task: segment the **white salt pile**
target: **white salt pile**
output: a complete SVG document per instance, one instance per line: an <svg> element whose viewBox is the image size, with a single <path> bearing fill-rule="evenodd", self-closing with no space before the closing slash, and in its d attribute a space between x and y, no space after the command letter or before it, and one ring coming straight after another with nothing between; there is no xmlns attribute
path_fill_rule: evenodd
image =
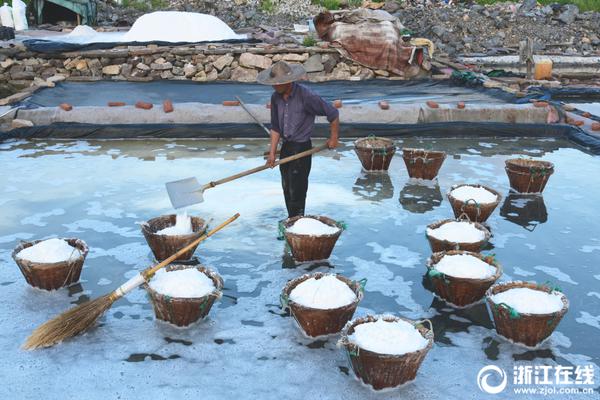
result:
<svg viewBox="0 0 600 400"><path fill-rule="evenodd" d="M520 313L531 314L548 314L560 311L563 306L560 293L549 293L528 288L513 288L491 296L491 300L496 304L504 303L511 307Z"/></svg>
<svg viewBox="0 0 600 400"><path fill-rule="evenodd" d="M437 239L457 243L473 243L481 241L485 238L485 232L479 229L472 223L465 221L452 221L442 225L436 229L427 228L427 234Z"/></svg>
<svg viewBox="0 0 600 400"><path fill-rule="evenodd" d="M19 258L38 263L55 263L74 260L80 257L81 253L80 250L68 244L68 242L62 239L55 238L51 239L45 240L22 250L16 255Z"/></svg>
<svg viewBox="0 0 600 400"><path fill-rule="evenodd" d="M312 218L303 217L297 220L291 227L287 228L287 232L303 235L319 236L326 235L330 235L339 232L340 228L327 225L319 220Z"/></svg>
<svg viewBox="0 0 600 400"><path fill-rule="evenodd" d="M326 275L319 279L311 278L304 281L295 287L291 292L289 296L289 300L306 307L321 309L333 309L345 306L354 302L357 297L347 284L338 279L332 275Z"/></svg>
<svg viewBox="0 0 600 400"><path fill-rule="evenodd" d="M186 213L181 214L177 214L176 219L176 225L168 227L156 232L159 235L173 235L171 236L179 235L183 235L192 234L193 232L192 224L191 219Z"/></svg>
<svg viewBox="0 0 600 400"><path fill-rule="evenodd" d="M447 275L459 278L480 279L485 279L494 275L496 271L494 267L483 261L477 257L467 254L454 254L452 255L444 255L441 259L435 266L436 270Z"/></svg>
<svg viewBox="0 0 600 400"><path fill-rule="evenodd" d="M205 274L195 268L189 268L185 269L169 271L163 269L159 270L150 281L149 285L152 289L161 294L172 297L185 298L198 298L207 295L215 290L214 282Z"/></svg>
<svg viewBox="0 0 600 400"><path fill-rule="evenodd" d="M165 11L159 11L143 15L136 20L131 28L123 37L123 41L128 42L145 42L156 41L171 42L175 43L180 42L190 42L217 41L235 39L245 39L246 35L238 35L224 22L212 15L189 12Z"/></svg>
<svg viewBox="0 0 600 400"><path fill-rule="evenodd" d="M452 190L450 193L453 197L460 201L465 202L469 200L473 200L480 204L485 204L494 203L497 199L497 195L482 187L470 186L461 186Z"/></svg>
<svg viewBox="0 0 600 400"><path fill-rule="evenodd" d="M354 328L354 332L348 339L362 349L381 354L400 355L420 350L426 347L429 342L419 332L414 326L407 322L402 320L388 322L380 318L379 320L358 325Z"/></svg>

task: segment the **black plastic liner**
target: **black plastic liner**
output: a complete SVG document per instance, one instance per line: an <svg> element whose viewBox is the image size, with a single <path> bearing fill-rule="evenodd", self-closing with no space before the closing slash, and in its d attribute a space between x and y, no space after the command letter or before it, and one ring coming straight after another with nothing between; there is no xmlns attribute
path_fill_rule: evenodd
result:
<svg viewBox="0 0 600 400"><path fill-rule="evenodd" d="M30 39L22 41L29 51L48 54L78 51L109 49L121 46L146 46L152 44L160 46L168 46L172 47L176 46L209 44L210 43L259 43L260 41L256 39L235 39L220 41L190 42L165 42L161 41L139 42L106 42L100 43L80 44L40 39Z"/></svg>
<svg viewBox="0 0 600 400"><path fill-rule="evenodd" d="M267 138L265 132L254 124L130 124L100 125L73 123L55 123L50 125L16 129L9 132L0 133L0 141L11 139L124 139L147 138L179 138L183 139L204 138ZM442 123L388 125L384 124L344 124L339 135L343 138L363 137L369 134L388 137L452 137L463 138L506 137L548 137L565 138L587 149L594 154L600 154L600 138L588 134L574 126L559 124L518 124L483 122L479 123L456 122L440 122ZM313 137L328 137L329 131L327 124L317 124Z"/></svg>
<svg viewBox="0 0 600 400"><path fill-rule="evenodd" d="M236 95L249 104L265 104L270 100L273 89L269 86L252 83L227 82L209 83L184 82L180 81L129 82L101 81L97 82L61 82L53 88L45 88L37 91L24 104L41 107L55 107L64 102L77 106L106 106L109 101L120 101L132 105L139 100L161 105L166 98L176 103L195 102L211 104L220 104L226 100L235 100ZM428 100L434 100L442 104L461 101L468 103L500 104L511 100L511 95L501 91L494 91L469 88L446 81L419 80L415 81L393 81L374 80L365 82L334 81L321 83L302 82L328 101L342 99L345 104L367 104L385 100L393 104L398 103L410 104L414 102L423 103Z"/></svg>

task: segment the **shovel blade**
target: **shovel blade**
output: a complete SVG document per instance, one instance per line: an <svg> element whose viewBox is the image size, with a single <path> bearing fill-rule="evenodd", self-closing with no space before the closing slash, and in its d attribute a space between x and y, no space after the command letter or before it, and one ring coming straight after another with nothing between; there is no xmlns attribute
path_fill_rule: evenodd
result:
<svg viewBox="0 0 600 400"><path fill-rule="evenodd" d="M203 201L203 192L204 190L195 177L169 182L165 184L170 200L174 208L177 209L204 202Z"/></svg>

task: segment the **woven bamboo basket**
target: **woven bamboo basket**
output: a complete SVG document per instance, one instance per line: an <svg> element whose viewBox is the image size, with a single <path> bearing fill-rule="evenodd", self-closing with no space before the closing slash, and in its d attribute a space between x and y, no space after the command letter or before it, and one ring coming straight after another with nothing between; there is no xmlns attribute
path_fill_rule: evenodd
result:
<svg viewBox="0 0 600 400"><path fill-rule="evenodd" d="M497 304L492 301L491 296L513 288L527 288L552 293L555 289L532 282L513 281L509 282L496 284L489 288L486 294L486 299L498 334L514 342L523 344L530 347L535 347L551 335L569 308L569 302L566 296L561 293L563 305L562 309L558 312L547 314L533 314L519 313L515 310L504 304Z"/></svg>
<svg viewBox="0 0 600 400"><path fill-rule="evenodd" d="M508 176L511 188L517 192L522 193L542 193L550 177L554 172L554 166L551 162L538 160L522 159L507 159L505 169Z"/></svg>
<svg viewBox="0 0 600 400"><path fill-rule="evenodd" d="M428 271L427 275L432 284L434 291L441 299L454 306L463 307L470 305L479 301L484 297L487 290L499 279L502 274L502 268L492 257L486 256L479 253L457 250L434 253L427 262ZM467 254L478 258L490 265L494 267L496 271L494 275L485 279L461 278L455 277L441 273L435 269L436 264L446 255L457 255L460 254Z"/></svg>
<svg viewBox="0 0 600 400"><path fill-rule="evenodd" d="M198 217L191 217L191 220L193 233L185 235L160 235L156 233L161 230L175 225L176 221L176 214L165 215L154 218L142 224L141 227L142 232L157 261L162 261L172 255L198 238L206 232L207 226L204 220ZM179 257L175 261L191 259L197 247L197 245Z"/></svg>
<svg viewBox="0 0 600 400"><path fill-rule="evenodd" d="M337 222L330 218L322 216L298 216L287 219L282 223L285 230L284 234L287 242L291 248L292 254L295 260L301 262L309 261L324 260L329 258L338 239L342 231ZM317 236L291 233L286 230L290 227L300 218L313 218L318 220L327 225L340 228L339 231L333 234Z"/></svg>
<svg viewBox="0 0 600 400"><path fill-rule="evenodd" d="M485 222L490 216L496 208L502 199L502 197L499 192L486 186L477 184L461 184L459 185L453 185L447 193L447 197L452 207L455 217L458 218L463 214L467 215L471 221L478 222ZM462 201L452 196L452 191L462 186L468 186L482 188L492 193L496 196L496 200L492 203L479 203L472 199L466 201Z"/></svg>
<svg viewBox="0 0 600 400"><path fill-rule="evenodd" d="M166 267L167 271L195 268L206 275L213 281L215 288L210 294L199 298L186 298L172 297L158 293L145 283L145 288L152 302L156 318L181 327L187 326L207 316L216 299L220 298L223 287L223 280L217 273L203 266L179 265L176 264Z"/></svg>
<svg viewBox="0 0 600 400"><path fill-rule="evenodd" d="M76 248L79 252L79 257L71 261L67 261L55 263L39 263L19 258L17 255L21 250L33 246L43 240L38 240L30 242L22 242L12 251L12 257L18 266L26 280L31 286L46 290L53 290L68 286L79 281L82 268L86 257L89 251L87 244L82 240L75 238L64 238L70 246Z"/></svg>
<svg viewBox="0 0 600 400"><path fill-rule="evenodd" d="M392 140L385 138L371 136L359 139L354 142L355 151L363 167L367 171L387 171L394 155L396 151L396 146Z"/></svg>
<svg viewBox="0 0 600 400"><path fill-rule="evenodd" d="M356 377L366 384L371 386L375 390L394 388L411 381L415 379L418 370L428 352L432 348L434 336L430 320L420 321L415 321L393 316L384 316L378 317L370 315L350 321L343 329L338 345L345 348L349 360ZM412 324L416 327L424 338L428 340L428 345L424 348L414 352L398 355L381 354L362 349L349 340L349 336L353 333L356 326L364 323L376 321L380 318L389 321L403 320ZM429 323L429 329L424 326L425 322Z"/></svg>
<svg viewBox="0 0 600 400"><path fill-rule="evenodd" d="M436 177L446 157L446 153L442 151L430 151L422 149L404 148L403 151L403 158L407 168L410 177L419 179L432 180Z"/></svg>
<svg viewBox="0 0 600 400"><path fill-rule="evenodd" d="M346 324L352 317L359 303L362 299L364 294L364 283L367 281L353 281L340 275L335 275L336 278L348 285L356 295L356 301L345 306L333 309L317 309L301 305L289 299L290 294L294 288L303 282L311 278L320 279L325 276L334 274L318 273L307 274L292 280L287 283L281 294L281 304L283 309L289 308L291 314L298 324L301 330L309 337L316 337L339 333Z"/></svg>
<svg viewBox="0 0 600 400"><path fill-rule="evenodd" d="M472 222L476 228L484 232L484 239L477 242L453 242L445 240L441 240L429 235L429 234L426 230L426 235L433 253L454 250L463 250L478 253L488 242L491 236L490 232L483 224L476 222ZM427 226L428 229L435 229L449 222L456 221L471 222L460 219L452 220L454 219L445 219L447 220L442 220Z"/></svg>

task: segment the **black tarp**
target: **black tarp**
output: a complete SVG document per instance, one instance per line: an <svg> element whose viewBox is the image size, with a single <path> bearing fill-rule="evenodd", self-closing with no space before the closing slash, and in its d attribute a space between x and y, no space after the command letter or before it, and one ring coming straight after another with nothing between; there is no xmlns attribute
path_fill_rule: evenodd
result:
<svg viewBox="0 0 600 400"><path fill-rule="evenodd" d="M179 138L183 139L204 138L266 138L265 132L254 124L134 124L98 125L74 123L55 123L50 125L16 129L9 132L0 133L0 141L11 139L123 139L148 138ZM484 122L478 123L456 122L387 125L383 124L344 124L339 135L343 138L363 137L369 134L388 137L449 137L466 138L503 137L550 137L565 138L587 149L594 154L600 154L600 138L588 134L574 126L558 124L517 124ZM329 133L327 124L316 124L314 137L327 137Z"/></svg>

